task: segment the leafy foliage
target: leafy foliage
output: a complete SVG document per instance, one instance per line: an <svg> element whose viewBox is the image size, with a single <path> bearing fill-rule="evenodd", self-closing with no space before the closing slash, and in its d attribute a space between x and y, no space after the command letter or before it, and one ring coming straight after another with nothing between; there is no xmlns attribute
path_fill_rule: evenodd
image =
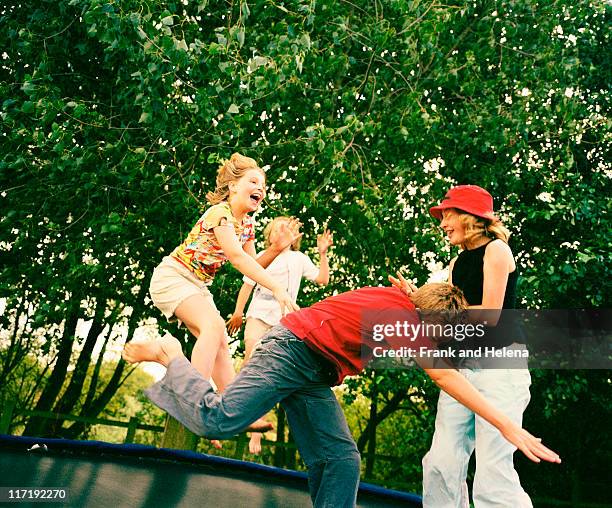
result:
<svg viewBox="0 0 612 508"><path fill-rule="evenodd" d="M7 300L2 320L2 379L16 380L17 366L28 351L57 369L62 358L64 369L53 383L68 383L68 364L88 342L75 332L78 318L126 326L131 332L114 334L120 344L140 325L159 317L145 294L152 268L182 239L205 205L204 194L213 186L217 162L238 150L269 166L266 208L257 217L261 225L277 214L296 214L306 225L306 248L314 252L314 233L328 225L335 233L332 284L325 290L309 287L301 303L306 305L331 292L384 282L387 274L404 267L422 283L452 258L426 209L454 183L473 183L488 188L513 234L512 246L521 267L523 304L533 308L609 307L610 181L610 87L609 6L604 2L490 0L474 3L323 1L245 2L133 0L38 0L0 6L1 81L0 192L0 296ZM409 386L426 386L421 375L379 373L381 404ZM236 272L227 268L215 283L216 300L223 314L229 314L240 282ZM585 386L606 387L595 374L559 372L554 381L578 394ZM553 391L545 414L530 414L528 423L555 419L554 405L563 406L563 390ZM371 375L350 384L349 397L371 393ZM46 391L52 406L60 389ZM53 384L47 376L38 391ZM544 395L534 390L534 402Z"/></svg>

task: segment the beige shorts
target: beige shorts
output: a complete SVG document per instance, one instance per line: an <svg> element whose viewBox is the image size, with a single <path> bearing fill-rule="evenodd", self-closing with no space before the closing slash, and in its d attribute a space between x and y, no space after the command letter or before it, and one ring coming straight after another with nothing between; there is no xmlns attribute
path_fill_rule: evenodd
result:
<svg viewBox="0 0 612 508"><path fill-rule="evenodd" d="M194 295L202 295L214 309L217 310L212 295L208 289L208 285L199 279L189 270L180 263L167 255L155 269L150 284L149 292L154 304L164 315L168 321L175 321L177 319L174 313L178 306L186 299Z"/></svg>

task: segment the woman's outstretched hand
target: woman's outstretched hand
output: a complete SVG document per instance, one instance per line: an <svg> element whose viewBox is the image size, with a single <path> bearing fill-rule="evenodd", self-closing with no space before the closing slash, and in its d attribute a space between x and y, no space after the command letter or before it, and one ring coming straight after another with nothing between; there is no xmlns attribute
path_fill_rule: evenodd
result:
<svg viewBox="0 0 612 508"><path fill-rule="evenodd" d="M550 462L557 463L561 462L559 455L542 444L540 438L537 438L524 429L511 422L506 428L500 429L504 438L514 445L526 455L531 460L535 462L539 462L543 460Z"/></svg>

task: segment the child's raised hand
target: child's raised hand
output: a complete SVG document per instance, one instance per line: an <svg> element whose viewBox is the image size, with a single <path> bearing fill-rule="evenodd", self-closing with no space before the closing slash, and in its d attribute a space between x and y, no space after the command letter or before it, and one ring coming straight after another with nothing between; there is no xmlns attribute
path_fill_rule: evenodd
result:
<svg viewBox="0 0 612 508"><path fill-rule="evenodd" d="M236 333L241 329L243 322L243 315L241 312L240 314L234 313L226 322L226 326L229 334L232 335Z"/></svg>
<svg viewBox="0 0 612 508"><path fill-rule="evenodd" d="M395 278L389 274L388 279L392 284L392 285L396 287L409 296L419 288L412 282L404 278L402 274L398 270L397 274L398 278Z"/></svg>
<svg viewBox="0 0 612 508"><path fill-rule="evenodd" d="M325 254L329 248L333 245L333 235L329 230L325 230L323 234L317 236L317 246L319 254Z"/></svg>
<svg viewBox="0 0 612 508"><path fill-rule="evenodd" d="M294 218L287 221L280 222L278 226L277 233L270 246L280 251L281 251L290 246L304 234L299 232L302 223L297 219Z"/></svg>

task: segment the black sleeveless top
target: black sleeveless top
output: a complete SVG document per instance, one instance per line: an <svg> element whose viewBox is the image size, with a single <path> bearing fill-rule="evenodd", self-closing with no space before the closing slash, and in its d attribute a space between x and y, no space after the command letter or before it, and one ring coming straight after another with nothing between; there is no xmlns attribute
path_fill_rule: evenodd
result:
<svg viewBox="0 0 612 508"><path fill-rule="evenodd" d="M484 257L487 246L492 242L489 242L473 250L463 250L458 256L452 269L452 283L461 289L470 305L482 305L484 277ZM502 313L497 326L488 328L485 337L478 339L480 345L499 348L507 346L515 342L520 341L521 333L512 322L512 313ZM516 309L516 289L518 277L518 268L509 273L504 298L502 309ZM467 347L472 345L464 344L463 346Z"/></svg>
<svg viewBox="0 0 612 508"><path fill-rule="evenodd" d="M492 242L488 242L480 247L470 250L463 250L458 256L452 271L452 280L453 284L461 289L470 305L482 305L484 277L484 258L486 247ZM515 268L514 272L509 273L504 298L503 309L514 309L516 304L516 285L518 277L518 272Z"/></svg>

